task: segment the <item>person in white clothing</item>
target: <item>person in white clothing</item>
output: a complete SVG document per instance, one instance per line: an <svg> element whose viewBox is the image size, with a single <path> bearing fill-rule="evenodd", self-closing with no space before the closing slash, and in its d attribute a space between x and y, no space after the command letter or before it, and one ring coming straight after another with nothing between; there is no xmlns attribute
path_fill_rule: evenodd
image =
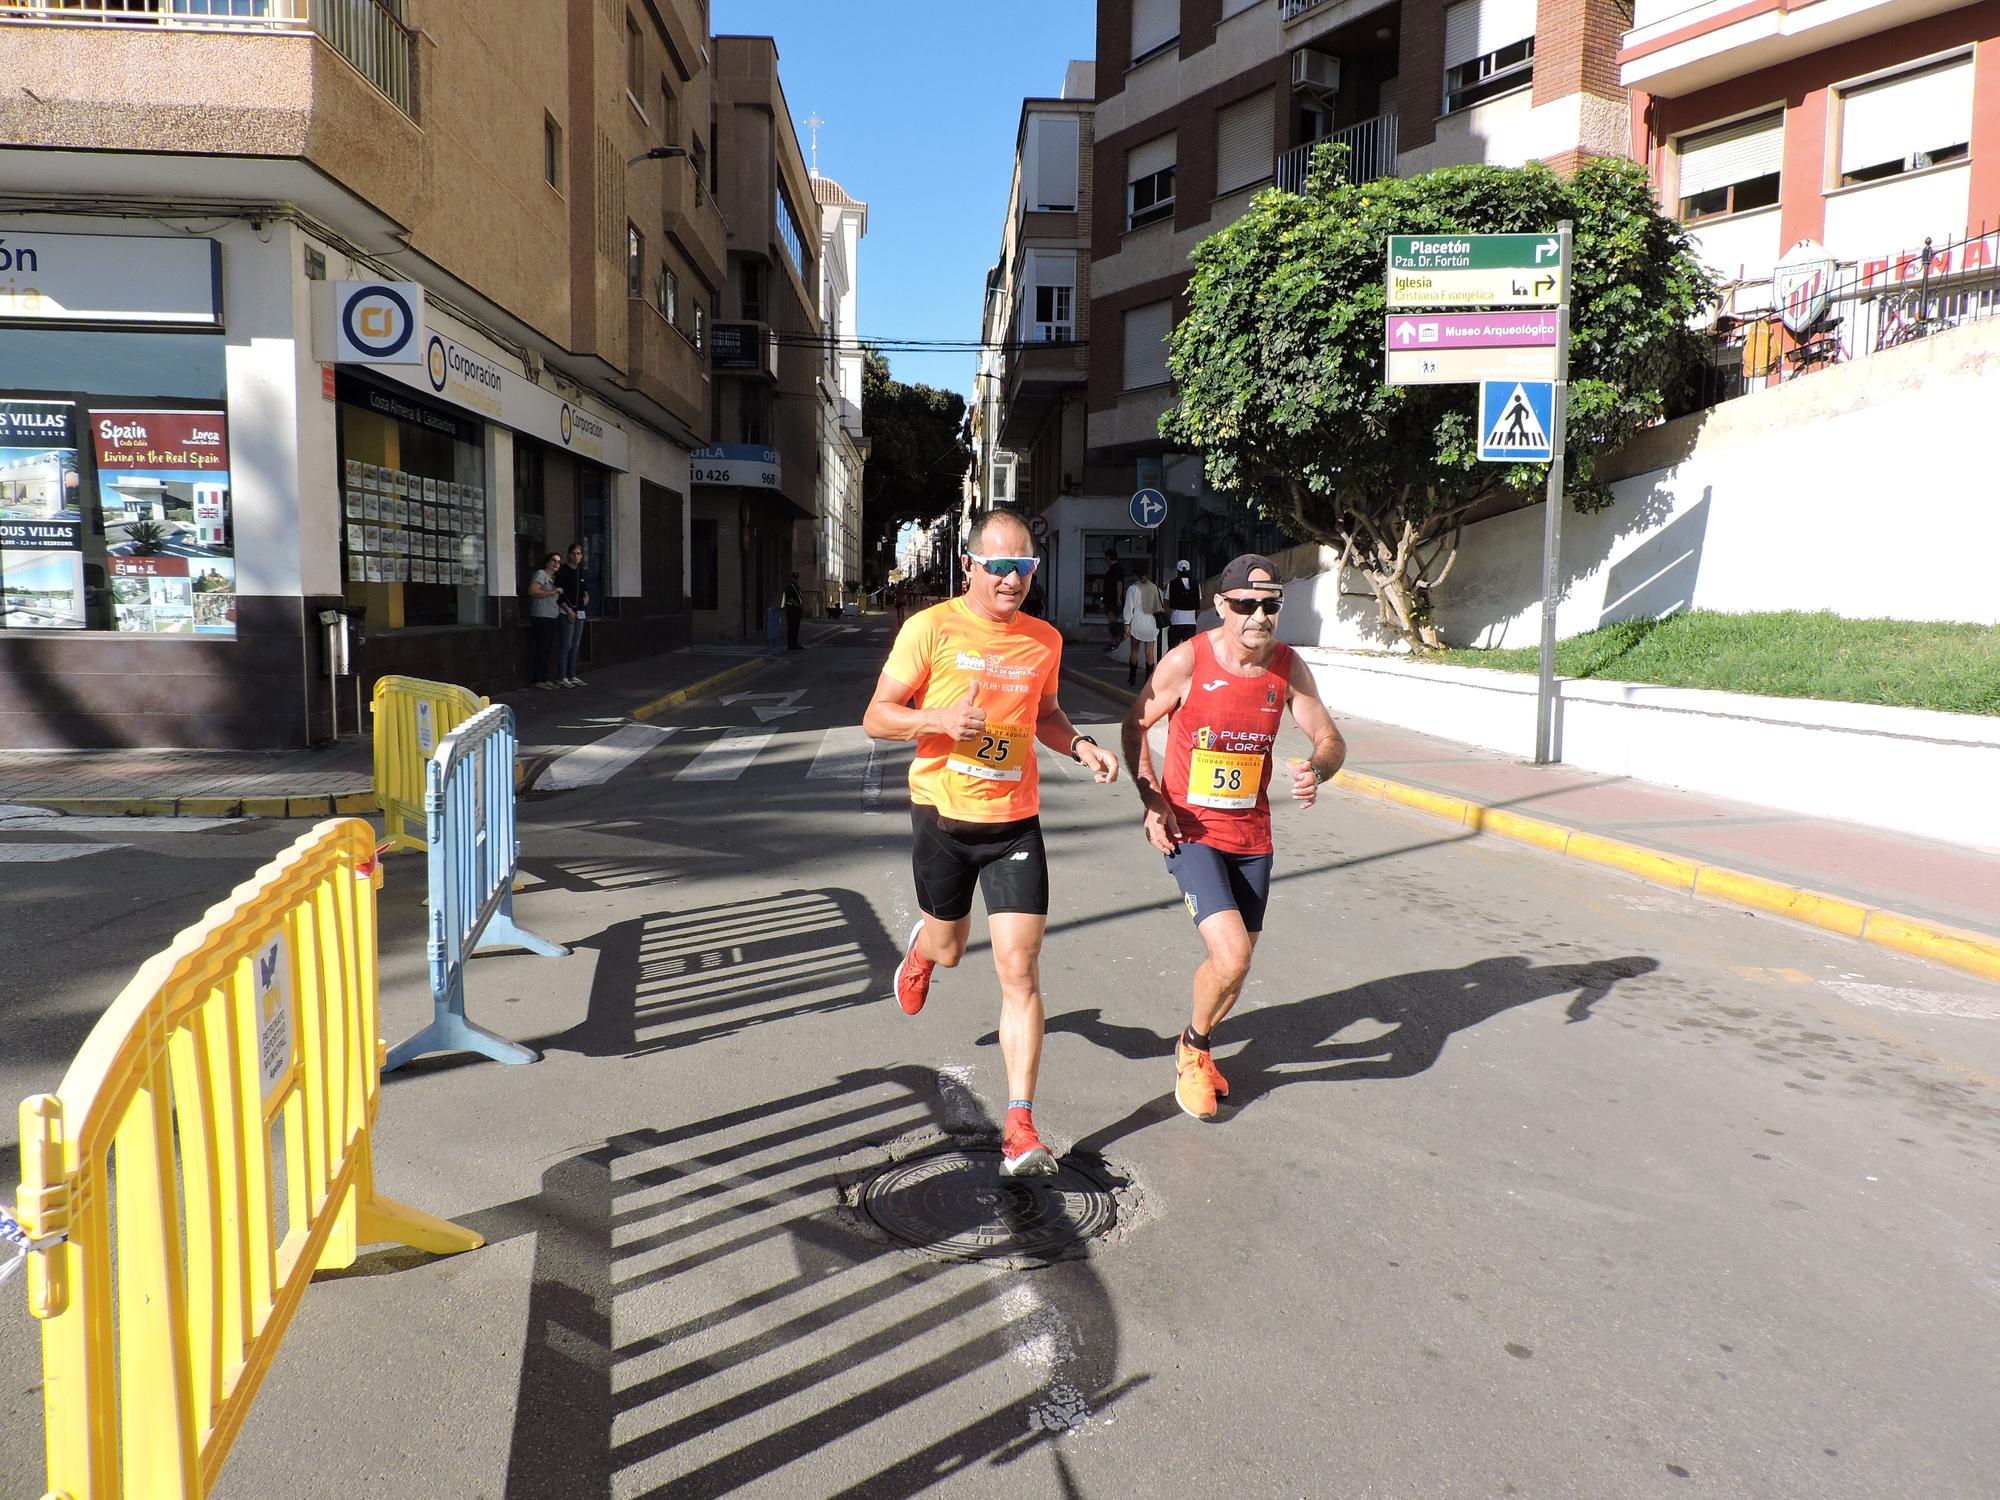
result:
<svg viewBox="0 0 2000 1500"><path fill-rule="evenodd" d="M1140 681L1139 672L1142 661L1148 679L1157 661L1159 629L1158 615L1164 610L1164 599L1158 587L1151 581L1146 564L1135 564L1134 576L1125 593L1123 619L1129 643L1128 664L1128 685Z"/></svg>

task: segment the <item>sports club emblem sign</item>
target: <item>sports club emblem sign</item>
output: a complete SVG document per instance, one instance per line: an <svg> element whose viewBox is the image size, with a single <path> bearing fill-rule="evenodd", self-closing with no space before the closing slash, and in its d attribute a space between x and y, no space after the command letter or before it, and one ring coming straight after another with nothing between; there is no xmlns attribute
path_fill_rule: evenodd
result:
<svg viewBox="0 0 2000 1500"><path fill-rule="evenodd" d="M1799 241L1779 262L1773 272L1773 293L1783 326L1794 336L1802 336L1824 316L1829 306L1836 264L1824 247L1813 239Z"/></svg>

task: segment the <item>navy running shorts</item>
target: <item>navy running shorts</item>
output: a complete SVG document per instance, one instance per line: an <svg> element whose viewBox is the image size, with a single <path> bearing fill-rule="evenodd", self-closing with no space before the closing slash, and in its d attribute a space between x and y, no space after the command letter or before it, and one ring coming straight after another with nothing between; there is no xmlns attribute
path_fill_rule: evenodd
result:
<svg viewBox="0 0 2000 1500"><path fill-rule="evenodd" d="M948 819L928 804L912 803L913 875L919 907L927 916L955 922L970 915L975 885L983 893L988 913L1013 912L1047 916L1049 904L1049 879L1045 848L1038 816L994 824Z"/></svg>
<svg viewBox="0 0 2000 1500"><path fill-rule="evenodd" d="M1267 907L1273 863L1272 854L1249 855L1223 852L1203 843L1183 841L1175 853L1166 857L1166 866L1175 879L1197 927L1206 918L1221 910L1235 910L1241 915L1247 932L1260 933Z"/></svg>

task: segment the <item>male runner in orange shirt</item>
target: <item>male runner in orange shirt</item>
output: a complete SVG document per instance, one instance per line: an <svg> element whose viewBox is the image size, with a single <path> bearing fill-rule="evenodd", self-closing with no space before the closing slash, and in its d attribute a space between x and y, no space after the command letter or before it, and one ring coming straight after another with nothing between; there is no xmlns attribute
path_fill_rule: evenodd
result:
<svg viewBox="0 0 2000 1500"><path fill-rule="evenodd" d="M994 511L976 523L966 545L966 594L920 612L903 626L863 718L863 729L873 738L917 741L910 777L915 886L922 913L896 977L897 999L912 1016L923 1009L934 966L956 967L967 945L974 886L982 889L989 916L989 937L1003 997L999 1037L1010 1093L1002 1140L1002 1173L1009 1176L1053 1175L1057 1163L1035 1132L1031 1113L1044 1030L1038 966L1048 910L1048 870L1040 826L1036 740L1087 765L1101 784L1116 780L1117 757L1075 730L1056 699L1063 640L1055 628L1021 611L1037 561L1026 525L1012 512Z"/></svg>
<svg viewBox="0 0 2000 1500"><path fill-rule="evenodd" d="M1275 633L1283 595L1277 567L1261 555L1233 559L1218 578L1216 605L1222 624L1168 651L1122 725L1122 748L1143 802L1145 835L1164 855L1208 953L1194 975L1192 1021L1176 1044L1176 1099L1183 1111L1200 1120L1213 1120L1228 1086L1212 1059L1212 1033L1240 997L1266 911L1274 850L1267 786L1273 770L1272 749L1286 706L1314 746L1309 759L1291 761L1290 795L1304 808L1315 804L1319 785L1339 771L1346 746L1320 698L1310 669ZM1155 774L1147 741L1149 728L1170 714L1164 779Z"/></svg>

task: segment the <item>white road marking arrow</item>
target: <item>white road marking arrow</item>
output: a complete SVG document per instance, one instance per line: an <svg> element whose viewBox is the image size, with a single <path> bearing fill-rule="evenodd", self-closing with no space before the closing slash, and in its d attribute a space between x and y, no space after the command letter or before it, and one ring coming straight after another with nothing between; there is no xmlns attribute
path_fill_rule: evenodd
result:
<svg viewBox="0 0 2000 1500"><path fill-rule="evenodd" d="M767 723L784 716L803 711L793 704L808 691L803 688L786 693L739 693L724 696L718 701L726 707L745 702L750 703L760 722ZM770 707L756 700L776 700Z"/></svg>

